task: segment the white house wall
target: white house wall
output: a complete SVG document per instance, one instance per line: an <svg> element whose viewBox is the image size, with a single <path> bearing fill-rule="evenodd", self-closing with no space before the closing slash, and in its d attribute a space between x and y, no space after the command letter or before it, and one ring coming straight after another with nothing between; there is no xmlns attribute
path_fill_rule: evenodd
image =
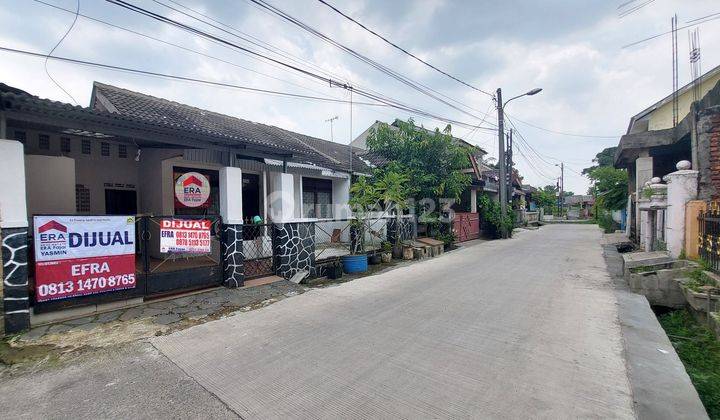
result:
<svg viewBox="0 0 720 420"><path fill-rule="evenodd" d="M138 179L138 164L134 159L137 150L134 145L115 141L111 138L105 139L98 139L36 130L17 128L10 126L8 130L8 136L14 138L16 131L26 132L25 154L57 157L64 156L75 160L75 183L85 186L90 192L90 214L102 214L106 213L105 204L105 189L124 189L137 191ZM73 187L73 193L68 195L63 202L61 208L51 212L59 212L71 208L75 213L75 196ZM40 134L49 135L49 149L39 149L39 138ZM66 153L61 151L61 138L69 138L71 151ZM91 154L82 154L82 140L91 140ZM101 156L101 145L104 141L110 145L110 156ZM127 158L118 157L118 145L124 145L127 149ZM41 174L46 177L51 178L53 174L46 169ZM44 204L36 201L39 207L47 208L49 203Z"/></svg>

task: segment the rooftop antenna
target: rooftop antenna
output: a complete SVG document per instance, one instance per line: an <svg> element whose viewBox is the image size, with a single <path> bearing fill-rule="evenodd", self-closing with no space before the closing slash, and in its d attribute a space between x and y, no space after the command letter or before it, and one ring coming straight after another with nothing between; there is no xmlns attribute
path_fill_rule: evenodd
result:
<svg viewBox="0 0 720 420"><path fill-rule="evenodd" d="M330 124L331 137L331 141L334 141L333 128L333 123L334 121L339 119L339 116L335 116L325 120L325 122L329 122Z"/></svg>
<svg viewBox="0 0 720 420"><path fill-rule="evenodd" d="M671 19L672 45L673 88L673 127L677 126L678 120L679 109L678 104L678 58L677 35L677 13Z"/></svg>
<svg viewBox="0 0 720 420"><path fill-rule="evenodd" d="M700 41L699 28L696 28L688 33L690 50L689 57L691 74L691 78L693 85L693 101L695 102L700 100L700 86L702 82L702 73L701 58Z"/></svg>

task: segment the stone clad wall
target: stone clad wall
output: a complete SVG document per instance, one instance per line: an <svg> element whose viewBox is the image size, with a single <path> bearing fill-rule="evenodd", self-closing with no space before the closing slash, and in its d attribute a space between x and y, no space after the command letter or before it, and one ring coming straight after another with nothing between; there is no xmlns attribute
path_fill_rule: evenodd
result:
<svg viewBox="0 0 720 420"><path fill-rule="evenodd" d="M275 271L277 275L287 279L291 277L299 271L307 271L311 277L315 276L315 222L291 222L289 223L278 223L273 225L273 233L272 237L273 251L275 262Z"/></svg>
<svg viewBox="0 0 720 420"><path fill-rule="evenodd" d="M227 287L232 288L241 287L244 282L244 265L243 242L243 225L239 224L228 224L223 225L222 244L223 272L223 284Z"/></svg>
<svg viewBox="0 0 720 420"><path fill-rule="evenodd" d="M5 228L0 233L2 237L3 292L4 322L5 334L17 333L30 327L27 266L28 261L27 248L27 228Z"/></svg>

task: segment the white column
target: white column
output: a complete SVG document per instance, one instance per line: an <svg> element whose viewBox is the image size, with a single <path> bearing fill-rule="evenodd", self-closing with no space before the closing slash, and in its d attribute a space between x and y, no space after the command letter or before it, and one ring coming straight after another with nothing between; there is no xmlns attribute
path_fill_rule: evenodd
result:
<svg viewBox="0 0 720 420"><path fill-rule="evenodd" d="M646 183L650 181L653 177L653 157L638 157L635 162L635 189L638 202L642 199L642 191ZM642 213L639 209L639 205L636 206L637 239L642 243L644 243L643 234L643 230L644 226Z"/></svg>
<svg viewBox="0 0 720 420"><path fill-rule="evenodd" d="M690 170L690 162L686 161L681 161L676 166L678 170L665 176L664 179L668 185L667 195L668 207L666 211L666 221L665 234L668 252L677 259L684 248L685 226L685 208L688 201L693 200L697 197L698 183L698 176L699 172L695 170Z"/></svg>
<svg viewBox="0 0 720 420"><path fill-rule="evenodd" d="M28 221L26 199L25 165L23 144L17 141L11 140L0 140L0 227L5 228L23 228L28 226Z"/></svg>
<svg viewBox="0 0 720 420"><path fill-rule="evenodd" d="M270 173L270 180L272 191L268 198L270 218L273 223L280 223L290 221L294 219L295 198L294 191L294 178L292 174L282 173Z"/></svg>
<svg viewBox="0 0 720 420"><path fill-rule="evenodd" d="M350 194L350 180L348 174L348 178L334 178L332 182L333 218L338 219L350 218L351 216L348 202Z"/></svg>
<svg viewBox="0 0 720 420"><path fill-rule="evenodd" d="M242 169L234 167L222 167L219 172L220 208L220 212L224 224L243 224L242 193Z"/></svg>
<svg viewBox="0 0 720 420"><path fill-rule="evenodd" d="M470 206L471 208L470 212L473 213L477 213L477 190L475 189L471 189L470 192Z"/></svg>

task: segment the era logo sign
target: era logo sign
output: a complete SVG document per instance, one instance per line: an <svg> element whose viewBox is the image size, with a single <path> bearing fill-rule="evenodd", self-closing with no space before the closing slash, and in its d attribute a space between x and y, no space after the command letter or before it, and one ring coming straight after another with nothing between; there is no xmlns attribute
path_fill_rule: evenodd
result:
<svg viewBox="0 0 720 420"><path fill-rule="evenodd" d="M180 204L187 207L199 207L204 205L207 201L210 195L210 182L205 176L197 172L187 172L178 178L175 185L175 197Z"/></svg>

